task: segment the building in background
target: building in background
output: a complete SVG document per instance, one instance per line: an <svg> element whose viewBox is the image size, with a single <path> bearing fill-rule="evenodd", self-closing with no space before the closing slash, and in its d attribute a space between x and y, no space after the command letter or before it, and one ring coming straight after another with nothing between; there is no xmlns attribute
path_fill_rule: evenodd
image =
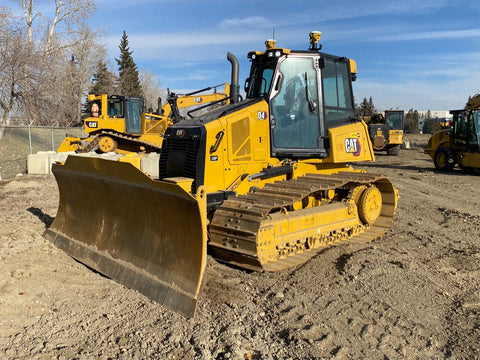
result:
<svg viewBox="0 0 480 360"><path fill-rule="evenodd" d="M449 110L444 110L436 111L429 110L425 111L418 111L419 115L419 128L421 133L430 133L432 128L431 123L438 124L445 124L451 122L452 118L452 115ZM430 112L430 121L428 118L428 112Z"/></svg>

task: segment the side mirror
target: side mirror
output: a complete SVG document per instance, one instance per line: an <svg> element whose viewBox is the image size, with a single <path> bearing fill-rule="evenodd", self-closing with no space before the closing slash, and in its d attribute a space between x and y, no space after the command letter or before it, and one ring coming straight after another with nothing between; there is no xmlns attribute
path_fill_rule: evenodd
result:
<svg viewBox="0 0 480 360"><path fill-rule="evenodd" d="M250 86L250 78L248 78L245 80L244 89L245 93L249 94L248 93L248 90Z"/></svg>

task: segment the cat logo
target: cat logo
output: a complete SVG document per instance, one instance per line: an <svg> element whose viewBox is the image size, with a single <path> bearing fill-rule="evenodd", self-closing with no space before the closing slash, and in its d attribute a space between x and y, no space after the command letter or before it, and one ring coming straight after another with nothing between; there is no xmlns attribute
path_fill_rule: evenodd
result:
<svg viewBox="0 0 480 360"><path fill-rule="evenodd" d="M194 100L195 103L202 103L203 100L202 97L195 97Z"/></svg>
<svg viewBox="0 0 480 360"><path fill-rule="evenodd" d="M185 134L185 130L181 129L180 129L176 131L176 136L180 138L183 138Z"/></svg>
<svg viewBox="0 0 480 360"><path fill-rule="evenodd" d="M355 156L359 156L361 148L360 143L358 138L346 138L345 141L345 149L347 153L351 153Z"/></svg>
<svg viewBox="0 0 480 360"><path fill-rule="evenodd" d="M88 128L98 128L98 122L96 121L88 121L85 123Z"/></svg>

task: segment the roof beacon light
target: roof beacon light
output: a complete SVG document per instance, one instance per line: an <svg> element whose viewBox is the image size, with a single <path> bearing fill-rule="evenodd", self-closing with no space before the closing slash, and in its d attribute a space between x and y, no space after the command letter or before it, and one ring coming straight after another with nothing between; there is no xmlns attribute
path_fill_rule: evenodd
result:
<svg viewBox="0 0 480 360"><path fill-rule="evenodd" d="M313 31L309 33L311 47L308 49L313 50L321 50L322 46L318 44L319 41L321 36L321 32L319 31Z"/></svg>

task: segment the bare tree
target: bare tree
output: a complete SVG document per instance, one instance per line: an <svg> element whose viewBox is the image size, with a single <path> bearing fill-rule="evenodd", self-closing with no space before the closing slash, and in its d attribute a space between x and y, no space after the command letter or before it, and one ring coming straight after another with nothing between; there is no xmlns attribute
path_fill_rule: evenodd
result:
<svg viewBox="0 0 480 360"><path fill-rule="evenodd" d="M58 120L59 124L65 126L73 124L77 124L81 122L82 108L82 97L87 94L91 83L91 78L95 71L99 59L104 57L105 51L103 45L97 44L96 35L87 27L83 27L76 33L80 40L75 42L65 53L70 55L70 61L64 58L65 66L64 77L62 81L66 90L63 93L64 100L62 101L65 105L63 117Z"/></svg>
<svg viewBox="0 0 480 360"><path fill-rule="evenodd" d="M31 80L30 74L27 70L31 63L35 61L35 54L24 41L24 33L21 28L15 23L15 19L7 9L1 9L0 24L0 107L1 111L0 124L0 140L3 136L4 128L8 124L9 118L15 110L17 114L22 108L24 91L23 86Z"/></svg>
<svg viewBox="0 0 480 360"><path fill-rule="evenodd" d="M152 109L156 112L158 105L158 99L160 98L163 102L166 101L167 95L167 91L161 88L161 83L157 76L147 70L140 70L140 84L143 90L143 94L146 102L147 109Z"/></svg>
<svg viewBox="0 0 480 360"><path fill-rule="evenodd" d="M85 56L85 42L92 48L92 42L96 41L95 36L83 21L95 11L95 0L54 0L54 7L52 13L41 13L35 10L38 0L16 0L21 4L27 31L27 42L31 48L35 47L41 55L34 68L30 68L30 72L35 74L35 81L29 83L30 87L24 89L23 96L26 114L40 124L51 125L56 123L65 122L64 99L66 83L72 56L76 58L79 71L76 75L75 83L79 85L78 93L85 90L83 86L86 82L86 76L85 72L91 66L83 63L86 61L96 63L94 59ZM78 96L79 102L76 108L80 109L82 96ZM35 35L43 37L35 39Z"/></svg>

